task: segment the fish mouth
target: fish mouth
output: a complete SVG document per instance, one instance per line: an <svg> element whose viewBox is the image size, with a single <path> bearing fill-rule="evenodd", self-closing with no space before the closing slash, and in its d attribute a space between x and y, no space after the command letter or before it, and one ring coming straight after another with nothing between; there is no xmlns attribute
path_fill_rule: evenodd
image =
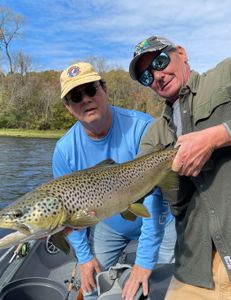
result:
<svg viewBox="0 0 231 300"><path fill-rule="evenodd" d="M17 223L11 222L13 223L6 222L8 223L0 222L0 228L4 229L8 229L14 231L18 231L27 235L30 234L31 234L31 230L30 230L29 226L25 225L27 224L18 223L17 221Z"/></svg>
<svg viewBox="0 0 231 300"><path fill-rule="evenodd" d="M35 230L31 230L25 225L20 225L20 228L14 229L10 228L12 231L0 239L0 249L3 249L23 243L28 242L26 241L41 239L47 237L49 234L49 232L45 231Z"/></svg>
<svg viewBox="0 0 231 300"><path fill-rule="evenodd" d="M64 227L60 227L52 230L40 230L42 229L35 230L31 230L25 225L20 225L20 228L17 229L7 228L13 231L6 235L2 238L0 240L0 249L4 249L7 248L23 243L27 242L31 240L34 240L46 238L48 236L60 231L64 229Z"/></svg>
<svg viewBox="0 0 231 300"><path fill-rule="evenodd" d="M26 234L26 235L31 234L31 230L30 229L27 225L23 224L17 224L17 226L15 230L20 232Z"/></svg>
<svg viewBox="0 0 231 300"><path fill-rule="evenodd" d="M26 242L32 239L33 239L31 235L26 234L19 231L14 231L16 232L12 232L6 235L0 239L0 249L3 249L18 245L19 244Z"/></svg>

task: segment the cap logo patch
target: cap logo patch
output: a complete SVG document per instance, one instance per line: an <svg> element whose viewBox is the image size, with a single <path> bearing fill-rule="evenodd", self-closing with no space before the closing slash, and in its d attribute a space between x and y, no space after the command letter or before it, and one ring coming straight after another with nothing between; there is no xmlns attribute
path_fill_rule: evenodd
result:
<svg viewBox="0 0 231 300"><path fill-rule="evenodd" d="M152 45L148 42L150 41L145 40L141 42L136 46L135 51L135 55L137 55L141 53L147 48L151 46Z"/></svg>
<svg viewBox="0 0 231 300"><path fill-rule="evenodd" d="M73 66L69 68L67 73L68 75L68 77L73 77L77 76L80 72L80 68L76 66Z"/></svg>

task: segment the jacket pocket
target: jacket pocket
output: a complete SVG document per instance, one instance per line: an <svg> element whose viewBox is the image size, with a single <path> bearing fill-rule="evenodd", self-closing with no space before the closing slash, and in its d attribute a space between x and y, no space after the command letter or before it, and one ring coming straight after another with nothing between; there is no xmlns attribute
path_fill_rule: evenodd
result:
<svg viewBox="0 0 231 300"><path fill-rule="evenodd" d="M210 100L198 106L195 112L195 123L196 123L201 120L209 118L214 111L220 106L230 102L231 104L231 86L226 86L228 87L222 87L218 89L212 94Z"/></svg>

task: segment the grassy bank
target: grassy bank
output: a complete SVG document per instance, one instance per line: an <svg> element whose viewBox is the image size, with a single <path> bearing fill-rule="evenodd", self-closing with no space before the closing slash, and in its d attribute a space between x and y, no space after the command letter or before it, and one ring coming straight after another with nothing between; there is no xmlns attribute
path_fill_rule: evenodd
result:
<svg viewBox="0 0 231 300"><path fill-rule="evenodd" d="M33 138L60 138L65 132L65 130L35 130L17 129L0 129L0 136L22 137Z"/></svg>

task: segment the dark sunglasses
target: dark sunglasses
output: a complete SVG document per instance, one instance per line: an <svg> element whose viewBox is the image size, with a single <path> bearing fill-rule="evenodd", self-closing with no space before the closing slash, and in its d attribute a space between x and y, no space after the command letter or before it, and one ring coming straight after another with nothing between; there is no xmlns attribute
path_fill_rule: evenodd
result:
<svg viewBox="0 0 231 300"><path fill-rule="evenodd" d="M65 100L68 102L70 100L75 103L80 103L83 99L84 95L86 95L89 97L94 97L96 94L97 90L100 85L99 83L98 85L94 82L86 84L82 89L77 88L77 87L71 90L68 95L68 99L66 95L65 98Z"/></svg>
<svg viewBox="0 0 231 300"><path fill-rule="evenodd" d="M139 75L138 80L142 85L146 86L146 87L151 85L153 83L154 79L154 77L151 71L154 70L161 71L165 69L169 64L170 62L170 58L167 52L161 52L158 56L154 57L154 58L148 67Z"/></svg>

